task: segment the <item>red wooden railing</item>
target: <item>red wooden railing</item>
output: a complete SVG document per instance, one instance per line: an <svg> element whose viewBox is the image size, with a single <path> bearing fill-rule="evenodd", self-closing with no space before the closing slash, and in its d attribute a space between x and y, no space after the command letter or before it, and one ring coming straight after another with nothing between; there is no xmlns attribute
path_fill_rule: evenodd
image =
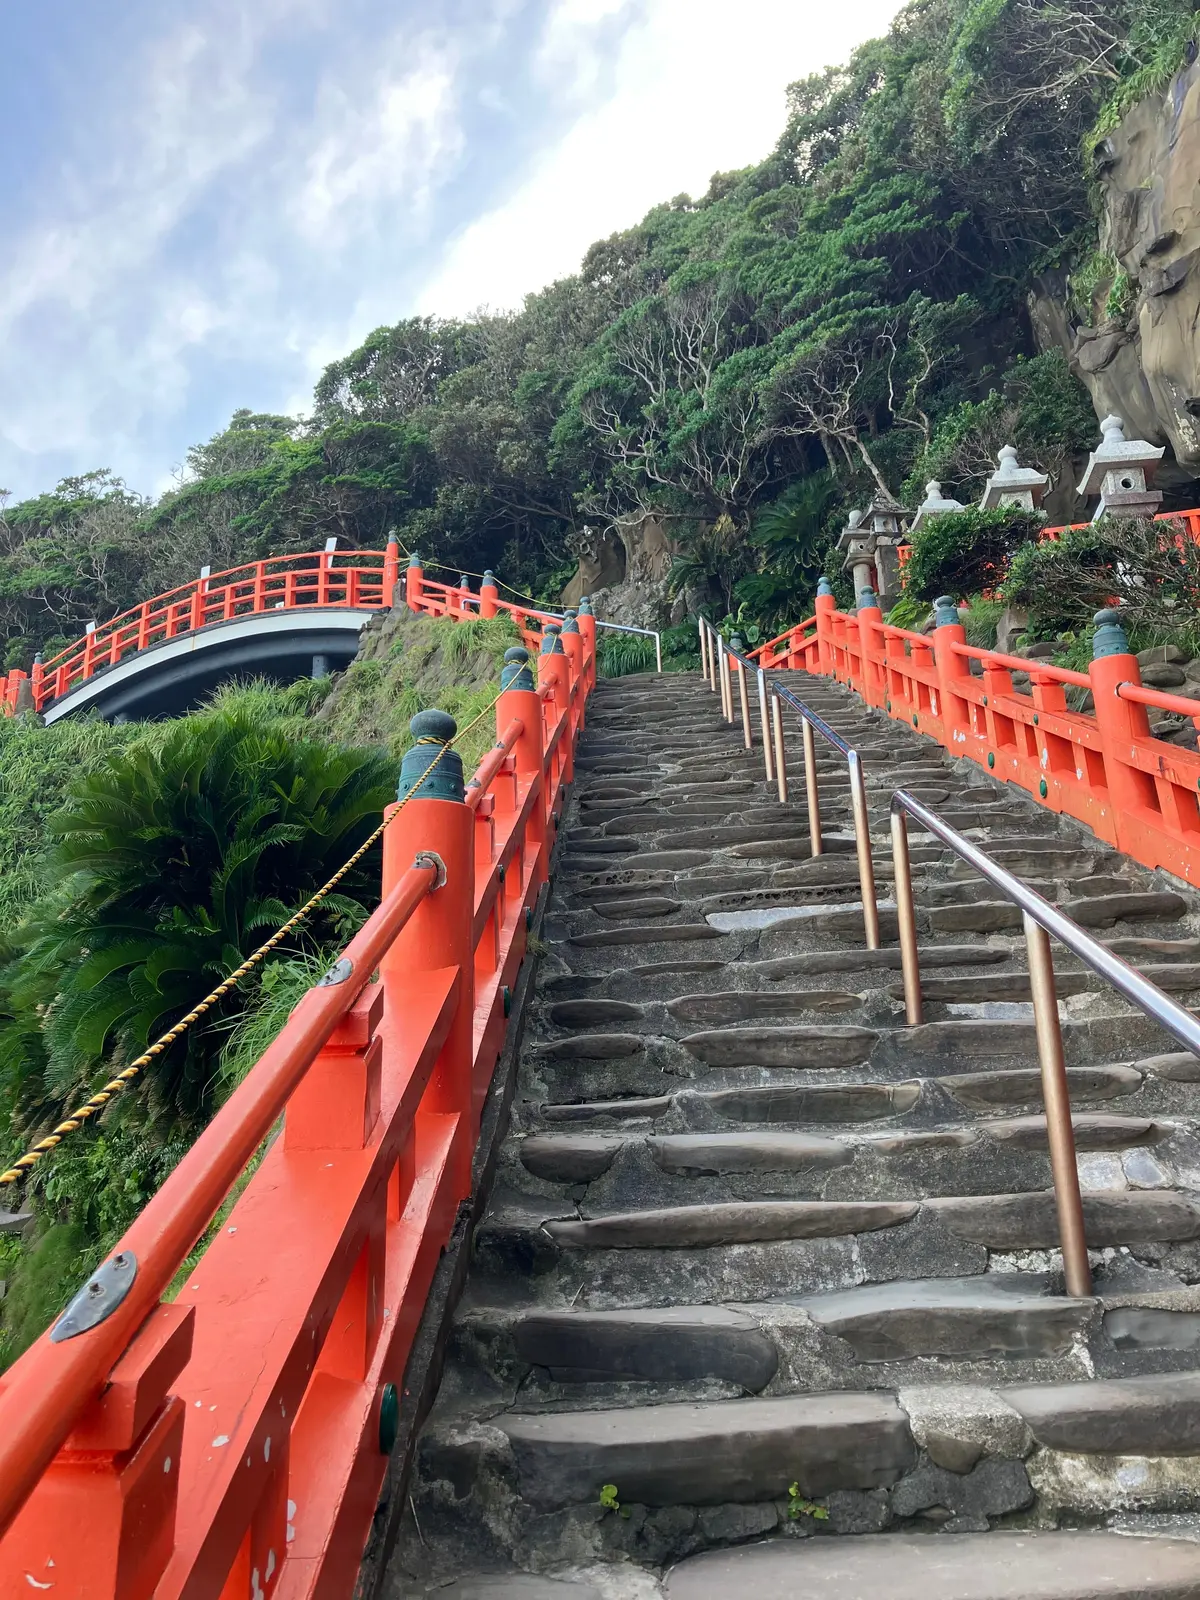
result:
<svg viewBox="0 0 1200 1600"><path fill-rule="evenodd" d="M1161 867L1190 882L1200 884L1200 755L1152 736L1147 708L1189 716L1200 729L1200 701L1141 686L1138 662L1121 633L1118 612L1099 613L1098 656L1083 673L968 645L955 608L941 606L933 633L923 634L885 624L878 606L860 607L855 615L837 611L832 594L819 594L815 614L754 652L760 666L834 677L872 705L938 741L954 755L971 758L1000 780L1017 783L1046 807L1085 822L1097 836L1150 868ZM1065 690L1072 686L1092 691L1092 713L1068 710ZM1031 693L1014 692L1012 673L1029 673ZM981 676L973 675L969 662L980 662Z"/></svg>
<svg viewBox="0 0 1200 1600"><path fill-rule="evenodd" d="M129 1229L110 1260L137 1270L125 1296L99 1325L62 1341L44 1334L0 1380L0 1594L50 1592L77 1600L248 1600L350 1597L385 1471L388 1428L436 1265L469 1187L482 1106L503 1044L510 996L526 950L527 920L540 894L595 668L593 630L586 616L558 653L538 657L538 687L508 687L495 704L497 740L460 800L413 795L384 833L382 902L321 985L307 992L278 1036ZM256 1152L262 1161L172 1300L168 1290ZM420 607L436 615L455 612L431 592Z"/></svg>

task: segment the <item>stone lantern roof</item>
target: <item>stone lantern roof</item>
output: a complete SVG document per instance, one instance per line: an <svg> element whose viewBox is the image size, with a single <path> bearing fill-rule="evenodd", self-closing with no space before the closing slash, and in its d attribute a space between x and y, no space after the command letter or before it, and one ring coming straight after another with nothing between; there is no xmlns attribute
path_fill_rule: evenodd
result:
<svg viewBox="0 0 1200 1600"><path fill-rule="evenodd" d="M979 509L998 509L1010 507L1032 511L1039 509L1049 484L1049 477L1031 468L1024 468L1019 465L1015 448L1005 444L998 453L998 467L986 483Z"/></svg>
<svg viewBox="0 0 1200 1600"><path fill-rule="evenodd" d="M863 522L869 524L870 531L877 535L897 536L903 532L901 521L905 514L902 507L888 494L882 491L877 491L862 516Z"/></svg>
<svg viewBox="0 0 1200 1600"><path fill-rule="evenodd" d="M1092 520L1097 520L1105 514L1114 513L1132 516L1153 516L1161 506L1162 493L1150 487L1158 464L1165 452L1165 447L1155 447L1145 440L1130 441L1125 438L1123 418L1110 414L1101 422L1102 438L1100 446L1092 453L1078 491L1081 496L1100 495L1100 502Z"/></svg>
<svg viewBox="0 0 1200 1600"><path fill-rule="evenodd" d="M860 510L851 510L848 514L847 523L844 529L839 534L837 546L838 550L844 552L848 550L852 541L860 542L869 539L871 530L862 526L866 514Z"/></svg>
<svg viewBox="0 0 1200 1600"><path fill-rule="evenodd" d="M955 499L943 497L941 483L936 480L930 480L926 486L926 497L917 509L910 528L910 533L916 533L926 521L950 513L962 511L965 507Z"/></svg>

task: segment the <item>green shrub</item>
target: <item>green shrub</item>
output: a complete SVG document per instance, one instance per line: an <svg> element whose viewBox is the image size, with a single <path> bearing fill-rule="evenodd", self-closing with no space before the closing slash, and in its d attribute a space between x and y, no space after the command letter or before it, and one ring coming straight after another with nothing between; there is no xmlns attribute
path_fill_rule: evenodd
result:
<svg viewBox="0 0 1200 1600"><path fill-rule="evenodd" d="M983 510L973 508L932 518L923 524L911 540L912 552L904 570L905 595L930 602L945 593L960 600L971 594L1000 588L1014 552L1036 539L1045 520L1038 514L1015 509Z"/></svg>

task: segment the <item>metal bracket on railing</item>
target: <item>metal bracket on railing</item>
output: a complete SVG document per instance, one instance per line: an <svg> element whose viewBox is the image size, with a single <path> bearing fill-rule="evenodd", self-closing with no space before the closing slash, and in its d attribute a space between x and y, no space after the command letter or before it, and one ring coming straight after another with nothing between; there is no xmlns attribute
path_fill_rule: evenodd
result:
<svg viewBox="0 0 1200 1600"><path fill-rule="evenodd" d="M317 982L316 987L328 987L340 985L349 979L353 972L353 962L348 958L343 957L336 961L322 976Z"/></svg>
<svg viewBox="0 0 1200 1600"><path fill-rule="evenodd" d="M127 1250L118 1253L102 1264L72 1300L52 1330L50 1336L52 1342L59 1343L75 1337L102 1323L117 1309L127 1296L136 1278L138 1263L133 1253Z"/></svg>
<svg viewBox="0 0 1200 1600"><path fill-rule="evenodd" d="M432 851L420 851L414 856L413 868L432 867L436 869L437 876L432 891L438 890L447 883L447 871L445 863L440 855Z"/></svg>

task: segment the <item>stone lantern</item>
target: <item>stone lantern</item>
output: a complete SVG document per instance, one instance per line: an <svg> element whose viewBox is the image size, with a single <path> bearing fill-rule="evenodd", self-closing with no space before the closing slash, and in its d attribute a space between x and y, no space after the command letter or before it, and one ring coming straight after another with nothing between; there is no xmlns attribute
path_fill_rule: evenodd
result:
<svg viewBox="0 0 1200 1600"><path fill-rule="evenodd" d="M1019 465L1015 448L1006 444L998 452L998 468L987 481L979 508L985 510L1011 508L1033 512L1040 509L1044 495L1049 485L1049 477L1031 468L1024 468Z"/></svg>
<svg viewBox="0 0 1200 1600"><path fill-rule="evenodd" d="M1101 422L1102 438L1100 446L1091 454L1084 477L1077 492L1084 497L1099 494L1100 500L1092 522L1108 514L1136 517L1153 517L1161 507L1162 493L1150 487L1158 466L1166 447L1155 447L1145 440L1129 441L1125 439L1123 418L1111 414Z"/></svg>
<svg viewBox="0 0 1200 1600"><path fill-rule="evenodd" d="M876 538L872 529L864 524L866 513L853 509L849 514L847 524L839 537L837 548L845 557L842 569L852 574L852 584L856 598L861 591L874 588L876 580L876 567L875 560Z"/></svg>
<svg viewBox="0 0 1200 1600"><path fill-rule="evenodd" d="M942 515L962 511L965 507L955 499L943 497L941 484L936 480L930 480L926 486L926 498L918 507L911 525L910 534L918 532L925 522Z"/></svg>
<svg viewBox="0 0 1200 1600"><path fill-rule="evenodd" d="M879 600L885 604L899 596L901 588L901 573L898 548L907 538L903 525L904 512L900 505L881 490L874 496L864 515L864 523L870 526L875 544L875 565L876 581L873 587L877 588Z"/></svg>

